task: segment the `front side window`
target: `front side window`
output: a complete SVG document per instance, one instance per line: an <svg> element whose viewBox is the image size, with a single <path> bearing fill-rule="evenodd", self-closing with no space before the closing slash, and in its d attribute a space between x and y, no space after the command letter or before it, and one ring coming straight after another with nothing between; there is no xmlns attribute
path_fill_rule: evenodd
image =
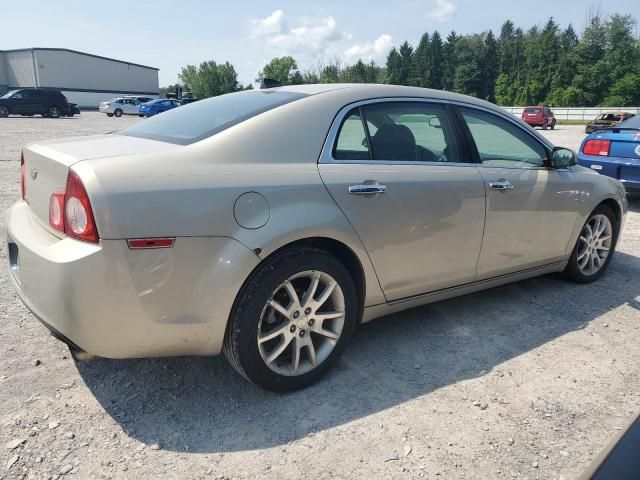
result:
<svg viewBox="0 0 640 480"><path fill-rule="evenodd" d="M365 105L354 109L346 116L340 129L334 150L334 159L339 160L364 160L410 162L461 162L454 133L444 106L418 102L385 102Z"/></svg>
<svg viewBox="0 0 640 480"><path fill-rule="evenodd" d="M543 145L538 142L523 130L509 121L491 113L472 109L462 108L462 115L470 131L478 151L481 163L488 165L500 167L529 167L544 166L547 156L547 152Z"/></svg>

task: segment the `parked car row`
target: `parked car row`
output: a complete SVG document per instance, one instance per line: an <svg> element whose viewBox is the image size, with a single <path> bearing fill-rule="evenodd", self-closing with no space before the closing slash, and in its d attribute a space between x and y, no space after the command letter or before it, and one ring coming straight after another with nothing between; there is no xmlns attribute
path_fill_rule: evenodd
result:
<svg viewBox="0 0 640 480"><path fill-rule="evenodd" d="M143 97L120 97L101 102L99 106L99 111L110 117L120 117L123 115L137 115L141 117L149 117L180 106L183 104L180 100L163 98L154 99Z"/></svg>
<svg viewBox="0 0 640 480"><path fill-rule="evenodd" d="M70 103L60 90L39 88L25 88L10 91L0 97L0 118L5 118L11 115L31 116L36 115L40 115L51 118L70 117L81 113L78 107L75 103Z"/></svg>

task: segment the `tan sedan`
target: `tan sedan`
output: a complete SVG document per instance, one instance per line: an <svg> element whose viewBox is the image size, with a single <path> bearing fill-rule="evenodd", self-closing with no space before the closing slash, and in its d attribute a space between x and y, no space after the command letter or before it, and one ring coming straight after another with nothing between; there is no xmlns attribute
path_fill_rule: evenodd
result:
<svg viewBox="0 0 640 480"><path fill-rule="evenodd" d="M555 147L525 124L491 104L470 97L410 87L335 84L275 88L229 94L187 105L113 134L36 143L24 148L22 171L23 197L9 211L8 246L12 279L22 300L45 325L74 349L112 358L181 355L216 355L223 351L235 369L248 379L270 390L291 390L309 385L327 371L345 348L358 324L396 311L548 273L563 272L570 281L589 282L600 278L610 262L628 207L623 186L615 180L575 165L573 151Z"/></svg>

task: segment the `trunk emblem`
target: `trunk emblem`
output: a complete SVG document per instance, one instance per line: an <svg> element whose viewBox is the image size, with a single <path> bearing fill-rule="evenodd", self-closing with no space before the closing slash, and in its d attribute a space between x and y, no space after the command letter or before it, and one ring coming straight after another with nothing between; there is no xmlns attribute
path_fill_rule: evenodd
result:
<svg viewBox="0 0 640 480"><path fill-rule="evenodd" d="M38 173L36 169L37 168L32 167L31 172L31 176L34 181L37 177Z"/></svg>

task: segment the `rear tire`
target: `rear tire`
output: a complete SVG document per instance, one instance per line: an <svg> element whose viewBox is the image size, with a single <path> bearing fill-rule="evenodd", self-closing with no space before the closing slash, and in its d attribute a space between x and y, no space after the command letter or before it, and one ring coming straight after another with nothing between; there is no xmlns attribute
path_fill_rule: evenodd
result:
<svg viewBox="0 0 640 480"><path fill-rule="evenodd" d="M0 118L6 118L9 116L10 112L8 107L4 106L0 106Z"/></svg>
<svg viewBox="0 0 640 480"><path fill-rule="evenodd" d="M286 250L265 261L249 278L238 294L231 313L222 351L234 369L251 382L268 390L285 392L304 388L318 381L338 359L348 343L358 322L358 300L353 280L343 264L327 252L312 247L303 247Z"/></svg>
<svg viewBox="0 0 640 480"><path fill-rule="evenodd" d="M554 119L551 124L551 130L554 130L556 125L556 121Z"/></svg>
<svg viewBox="0 0 640 480"><path fill-rule="evenodd" d="M546 120L542 125L542 130L547 130L548 126Z"/></svg>
<svg viewBox="0 0 640 480"><path fill-rule="evenodd" d="M112 113L107 113L106 115L109 117L113 117L114 114Z"/></svg>
<svg viewBox="0 0 640 480"><path fill-rule="evenodd" d="M578 283L588 283L598 280L606 271L614 254L619 234L620 225L612 209L605 205L599 205L589 216L582 229L566 268L563 273L568 280Z"/></svg>
<svg viewBox="0 0 640 480"><path fill-rule="evenodd" d="M121 117L123 113L121 109L116 109L113 114L114 116L119 118Z"/></svg>

